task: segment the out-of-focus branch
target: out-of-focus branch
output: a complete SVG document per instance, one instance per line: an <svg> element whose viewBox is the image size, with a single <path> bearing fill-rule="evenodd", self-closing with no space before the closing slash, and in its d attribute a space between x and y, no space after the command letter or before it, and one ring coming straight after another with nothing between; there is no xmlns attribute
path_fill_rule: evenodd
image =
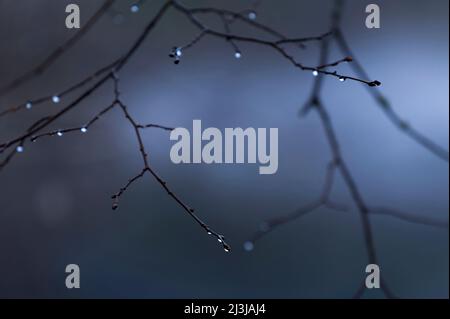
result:
<svg viewBox="0 0 450 319"><path fill-rule="evenodd" d="M300 113L305 116L311 110L316 110L325 133L333 158L331 169L329 168L323 194L320 199L301 208L293 213L276 218L271 219L263 223L259 230L244 245L245 250L253 250L255 242L271 231L283 224L291 222L300 218L322 206L329 201L329 196L332 185L332 180L335 170L339 170L347 188L352 196L352 199L358 210L362 225L365 245L368 255L369 264L379 264L373 236L373 232L369 215L385 215L393 217L418 224L438 227L448 229L448 222L440 221L425 217L416 216L386 208L374 208L370 209L366 203L358 186L346 162L343 157L338 139L330 116L321 99L324 78L322 73L316 71L314 74L316 77L310 97ZM346 45L341 38L339 27L343 1L337 0L335 9L332 15L332 30L333 34L337 34L337 40L345 49L342 51L349 57L331 63L327 62L329 53L329 39L325 39L322 43L320 58L320 65L316 70L325 69L331 66L335 66L343 62L349 62L354 61L350 49L345 47ZM395 298L384 278L381 283L381 288L387 298ZM354 295L354 298L361 298L366 288L364 281ZM433 153L440 154L439 148L433 143L425 143L426 147ZM360 76L367 78L367 75L359 64L355 64ZM381 94L377 91L370 91L380 100Z"/></svg>
<svg viewBox="0 0 450 319"><path fill-rule="evenodd" d="M114 0L106 0L103 4L75 35L62 44L58 47L46 58L37 66L21 76L15 79L3 87L0 88L0 97L4 96L11 91L16 89L26 82L37 76L41 75L44 72L54 63L66 52L68 51L77 43L90 31L105 13L110 9L114 2ZM0 117L2 114L0 112Z"/></svg>
<svg viewBox="0 0 450 319"><path fill-rule="evenodd" d="M333 184L337 166L334 161L329 163L327 167L325 179L321 195L317 199L294 211L286 215L267 220L261 223L258 231L254 233L252 237L248 241L244 243L244 248L248 251L253 250L255 243L263 237L280 226L301 218L309 214L322 207L325 207L333 210L342 211L348 210L343 205L339 205L331 201L330 196Z"/></svg>
<svg viewBox="0 0 450 319"><path fill-rule="evenodd" d="M383 111L389 119L397 128L433 154L445 161L448 162L449 158L448 150L446 150L424 135L400 117L394 109L388 99L378 90L369 90L370 95L375 99L375 101ZM369 76L368 74L360 62L355 57L341 30L337 29L334 36L339 47L344 54L351 56L354 60L351 66L357 75L364 78Z"/></svg>

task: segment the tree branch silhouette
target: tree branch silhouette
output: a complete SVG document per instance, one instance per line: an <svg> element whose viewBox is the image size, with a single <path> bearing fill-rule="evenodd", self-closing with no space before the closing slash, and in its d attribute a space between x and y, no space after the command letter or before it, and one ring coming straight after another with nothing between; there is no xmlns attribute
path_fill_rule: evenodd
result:
<svg viewBox="0 0 450 319"><path fill-rule="evenodd" d="M384 112L390 121L401 131L435 155L448 163L449 157L448 151L443 148L424 135L404 120L396 113L388 99L378 90L369 90L369 92L379 106ZM334 34L338 46L343 53L353 57L354 61L351 65L357 75L363 77L367 77L368 75L360 62L355 57L355 56L347 42L342 31L338 28Z"/></svg>
<svg viewBox="0 0 450 319"><path fill-rule="evenodd" d="M114 0L106 0L103 4L75 35L59 46L37 66L31 70L17 78L13 80L5 86L0 88L0 97L5 95L18 88L22 85L35 77L40 75L43 73L52 65L66 52L76 45L96 24L105 13L110 9L114 2Z"/></svg>

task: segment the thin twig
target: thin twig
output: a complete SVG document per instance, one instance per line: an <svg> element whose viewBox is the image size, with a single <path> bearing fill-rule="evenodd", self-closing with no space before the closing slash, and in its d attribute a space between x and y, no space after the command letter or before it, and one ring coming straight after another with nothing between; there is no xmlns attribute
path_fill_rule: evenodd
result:
<svg viewBox="0 0 450 319"><path fill-rule="evenodd" d="M324 207L334 210L338 210L341 211L347 209L341 205L337 205L330 202L330 195L337 166L337 164L333 161L327 167L325 179L321 194L318 199L313 201L298 209L286 215L267 220L260 224L259 230L243 245L246 250L252 250L256 242L269 233L273 231L280 226L291 222L297 220L318 209Z"/></svg>

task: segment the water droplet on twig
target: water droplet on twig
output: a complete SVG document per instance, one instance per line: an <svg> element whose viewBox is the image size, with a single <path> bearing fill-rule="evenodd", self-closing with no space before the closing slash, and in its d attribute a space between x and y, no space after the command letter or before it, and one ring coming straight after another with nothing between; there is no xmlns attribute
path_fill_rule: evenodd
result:
<svg viewBox="0 0 450 319"><path fill-rule="evenodd" d="M58 95L54 95L52 98L53 103L57 104L58 103L60 102L60 97Z"/></svg>

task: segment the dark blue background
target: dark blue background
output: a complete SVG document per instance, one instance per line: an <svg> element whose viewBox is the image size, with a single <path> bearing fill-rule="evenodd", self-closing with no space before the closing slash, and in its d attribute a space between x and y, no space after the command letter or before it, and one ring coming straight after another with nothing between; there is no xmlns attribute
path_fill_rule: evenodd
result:
<svg viewBox="0 0 450 319"><path fill-rule="evenodd" d="M242 245L265 218L282 215L314 199L320 192L330 152L316 114L301 119L297 115L309 93L313 79L309 72L301 72L269 48L246 44L241 45L242 59L236 60L228 43L207 37L183 56L181 64L175 67L167 55L172 46L188 43L197 33L184 16L172 11L163 19L121 75L124 102L141 122L190 127L193 119L201 119L205 127L279 127L279 169L276 175L260 176L256 165L173 165L169 158L170 143L168 133L152 129L144 133L152 165L209 224L226 235L235 250L228 255L183 212L149 176L138 182L123 196L119 210L112 212L110 196L141 169L141 160L132 130L118 110L108 115L85 135L76 134L42 140L29 146L0 176L0 297L286 298L351 298L362 280L367 259L358 212L341 213L321 210L274 232L259 242L252 253L243 252ZM351 46L371 76L383 83L382 90L405 119L448 150L449 83L448 68L448 1L396 1L377 1L381 8L382 28L374 31L364 27L366 1L347 1L342 26ZM322 96L331 113L346 160L369 205L393 207L409 213L448 220L448 163L442 162L399 132L387 119L362 85L328 78ZM383 277L398 296L405 297L448 297L448 231L412 224L386 217L373 216L373 229ZM149 0L138 14L129 13L130 1L120 0L88 36L43 75L0 101L2 109L30 99L59 91L124 53L163 2ZM64 27L66 1L5 1L0 2L0 84L4 83L34 66L74 32ZM328 28L332 1L262 1L257 19L294 38L324 33ZM112 100L111 86L105 86L68 116L62 118L53 129L83 124ZM64 99L60 105L50 104L0 120L2 141L23 130L33 120L68 103ZM69 291L64 287L65 267L69 262L81 265L81 290ZM188 6L212 6L240 10L248 7L248 1L185 1ZM295 54L298 59L310 65L318 64L318 46L313 44ZM351 197L339 176L333 191L333 200L351 205ZM79 0L83 22L100 6L100 1ZM236 25L236 32L259 36L240 25ZM332 57L339 59L343 55L333 48ZM365 297L381 297L378 292L369 292ZM351 75L348 65L339 69Z"/></svg>

